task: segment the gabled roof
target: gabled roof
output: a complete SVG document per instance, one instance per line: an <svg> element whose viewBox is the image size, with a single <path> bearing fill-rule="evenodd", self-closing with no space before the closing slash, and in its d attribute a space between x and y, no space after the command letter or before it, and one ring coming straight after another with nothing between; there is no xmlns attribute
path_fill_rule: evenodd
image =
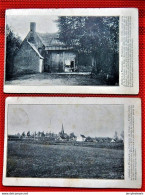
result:
<svg viewBox="0 0 145 195"><path fill-rule="evenodd" d="M28 43L29 41L29 45L30 43L33 49L38 51L37 53L39 53L39 52L38 49L44 47L45 47L45 50L70 50L74 48L70 47L67 47L64 43L59 40L59 36L58 33L44 33L32 32L30 31L27 35L23 42L27 41Z"/></svg>
<svg viewBox="0 0 145 195"><path fill-rule="evenodd" d="M37 54L41 59L44 59L41 55L37 49L34 44L31 43L27 40L28 43L31 47Z"/></svg>
<svg viewBox="0 0 145 195"><path fill-rule="evenodd" d="M23 42L27 41L32 44L35 45L36 48L39 49L37 48L42 48L43 46L42 40L40 38L36 32L32 32L30 31L27 35Z"/></svg>
<svg viewBox="0 0 145 195"><path fill-rule="evenodd" d="M73 48L71 47L67 47L64 43L59 40L59 36L58 33L37 33L37 34L40 38L42 42L45 47L46 50L69 50Z"/></svg>
<svg viewBox="0 0 145 195"><path fill-rule="evenodd" d="M59 38L58 33L37 33L37 34L40 38L42 42L45 46L56 46L54 45L61 46L65 44L61 42L57 39Z"/></svg>

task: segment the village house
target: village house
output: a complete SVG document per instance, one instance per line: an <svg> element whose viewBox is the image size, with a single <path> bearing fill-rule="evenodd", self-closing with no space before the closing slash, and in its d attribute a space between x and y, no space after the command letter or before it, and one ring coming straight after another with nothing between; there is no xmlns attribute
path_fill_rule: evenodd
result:
<svg viewBox="0 0 145 195"><path fill-rule="evenodd" d="M64 43L59 40L59 35L56 33L51 34L49 33L41 34L36 32L36 23L32 22L30 24L30 30L26 37L22 43L20 48L16 54L14 58L13 72L17 75L21 74L34 73L39 73L46 72L53 73L72 72L76 71L77 67L77 54L74 52L72 47L67 47Z"/></svg>

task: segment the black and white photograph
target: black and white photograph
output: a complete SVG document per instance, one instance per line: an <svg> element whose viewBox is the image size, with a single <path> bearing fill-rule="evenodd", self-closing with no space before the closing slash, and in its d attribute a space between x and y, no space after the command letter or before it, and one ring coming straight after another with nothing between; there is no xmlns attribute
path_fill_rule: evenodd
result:
<svg viewBox="0 0 145 195"><path fill-rule="evenodd" d="M95 8L83 9L75 9L14 9L6 10L5 25L5 59L4 92L11 93L75 93L110 94L137 94L139 89L138 72L138 9L128 8L109 8L99 9Z"/></svg>
<svg viewBox="0 0 145 195"><path fill-rule="evenodd" d="M7 171L7 177L17 177L58 178L85 178L108 179L117 179L124 180L124 109L123 105L9 105L8 112L8 136Z"/></svg>
<svg viewBox="0 0 145 195"><path fill-rule="evenodd" d="M94 16L53 16L25 15L13 16L11 15L6 17L6 61L5 84L12 85L46 85L51 86L55 85L82 86L119 86L119 17L115 16L104 16L98 17Z"/></svg>
<svg viewBox="0 0 145 195"><path fill-rule="evenodd" d="M138 188L141 184L141 103L139 99L135 98L88 98L54 97L50 98L36 97L11 97L6 100L4 155L3 185L20 186L47 186L70 187L86 187L90 188L97 187L111 187L115 188L130 187Z"/></svg>

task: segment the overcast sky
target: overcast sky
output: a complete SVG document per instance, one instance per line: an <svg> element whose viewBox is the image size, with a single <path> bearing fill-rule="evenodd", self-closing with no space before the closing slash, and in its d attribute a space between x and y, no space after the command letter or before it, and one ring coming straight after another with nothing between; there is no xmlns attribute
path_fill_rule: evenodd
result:
<svg viewBox="0 0 145 195"><path fill-rule="evenodd" d="M73 131L79 137L81 133L87 136L98 137L102 137L104 136L113 137L116 130L120 136L120 132L124 130L124 116L123 105L9 105L8 114L8 134L13 134L22 133L23 131L27 132L29 130L33 132L41 131L59 133L61 130L62 122L64 126L64 131L69 134Z"/></svg>
<svg viewBox="0 0 145 195"><path fill-rule="evenodd" d="M30 22L36 22L36 31L40 33L54 33L58 31L58 28L56 23L55 21L59 18L56 16L40 16L42 15L36 16L29 15L21 16L23 15L17 16L13 16L11 15L6 17L6 23L10 26L14 33L18 34L22 39L23 40L26 36L28 33L30 29Z"/></svg>

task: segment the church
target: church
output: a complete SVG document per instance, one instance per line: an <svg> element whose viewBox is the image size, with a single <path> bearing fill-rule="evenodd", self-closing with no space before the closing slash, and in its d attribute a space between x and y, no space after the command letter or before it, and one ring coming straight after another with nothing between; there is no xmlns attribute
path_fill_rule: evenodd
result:
<svg viewBox="0 0 145 195"><path fill-rule="evenodd" d="M53 73L74 72L77 70L77 55L74 51L72 47L67 47L64 43L59 40L59 36L58 33L40 33L36 32L36 23L31 21L30 26L30 30L29 32L22 43L20 48L16 54L14 58L13 72L17 75L21 74L38 73L46 72Z"/></svg>

